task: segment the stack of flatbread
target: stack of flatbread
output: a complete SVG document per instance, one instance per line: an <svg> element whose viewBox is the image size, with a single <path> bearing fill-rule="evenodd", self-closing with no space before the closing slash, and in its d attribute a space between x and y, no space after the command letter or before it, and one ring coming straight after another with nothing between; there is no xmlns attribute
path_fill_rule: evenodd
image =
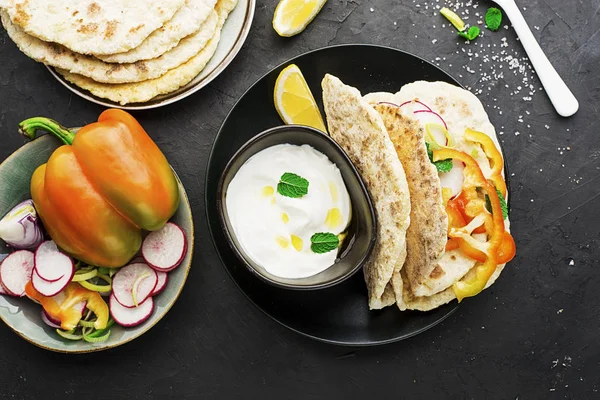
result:
<svg viewBox="0 0 600 400"><path fill-rule="evenodd" d="M145 1L113 0L72 0L59 2L43 0L0 0L0 11L2 23L8 34L24 54L37 61L53 67L68 81L98 96L122 104L145 102L159 95L172 92L187 84L203 70L216 51L223 25L230 12L235 8L238 0L149 0Z"/></svg>
<svg viewBox="0 0 600 400"><path fill-rule="evenodd" d="M469 284L480 277L479 263L460 248L447 248L450 234L449 220L442 189L456 188L453 199L463 190L463 174L460 169L462 162L453 165L454 172L439 173L429 156L426 136L432 126L446 125L452 136L452 148L473 158L482 172L483 179L490 179L494 167L486 154L489 150L466 138L465 131L475 130L491 140L499 153L500 148L496 135L483 106L476 96L461 88L442 82L415 82L402 87L398 93L374 93L363 96L357 89L344 84L334 76L326 75L322 83L324 105L330 135L345 151L355 165L370 193L378 219L377 240L373 250L363 269L368 293L369 308L378 309L395 304L402 310L432 310L457 298L454 288ZM486 288L493 284L503 270L505 263L498 262L489 278L483 282ZM473 238L485 243L487 234L473 234ZM502 212L504 219L504 232L509 232L510 223ZM428 123L427 117L433 118L436 123Z"/></svg>

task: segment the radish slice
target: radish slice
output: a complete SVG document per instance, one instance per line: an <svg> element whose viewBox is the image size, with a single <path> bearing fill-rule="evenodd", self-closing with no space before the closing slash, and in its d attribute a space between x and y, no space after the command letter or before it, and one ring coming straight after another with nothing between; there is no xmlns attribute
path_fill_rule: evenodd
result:
<svg viewBox="0 0 600 400"><path fill-rule="evenodd" d="M187 242L186 237L182 229L174 223L168 222L164 227L157 231L151 232L145 239L142 245L142 254L147 264L158 271L167 272L176 268L182 262L187 250Z"/></svg>
<svg viewBox="0 0 600 400"><path fill-rule="evenodd" d="M168 281L168 275L166 272L156 271L158 279L156 286L154 290L151 294L151 296L154 296L160 293L166 288Z"/></svg>
<svg viewBox="0 0 600 400"><path fill-rule="evenodd" d="M66 275L70 275L74 270L74 265L72 259L61 252L53 241L44 241L37 249L35 253L35 268L39 277L48 282L57 282Z"/></svg>
<svg viewBox="0 0 600 400"><path fill-rule="evenodd" d="M58 321L52 318L43 310L41 310L41 315L43 322L47 324L49 326L56 329L61 329L60 321Z"/></svg>
<svg viewBox="0 0 600 400"><path fill-rule="evenodd" d="M116 299L114 295L110 295L109 304L110 313L115 322L120 325L126 327L131 327L139 325L148 319L151 315L154 309L154 302L151 296L136 308L131 308L125 307Z"/></svg>
<svg viewBox="0 0 600 400"><path fill-rule="evenodd" d="M7 295L9 294L4 287L0 281L0 295Z"/></svg>
<svg viewBox="0 0 600 400"><path fill-rule="evenodd" d="M21 250L13 253L6 257L0 266L0 280L4 288L9 295L20 297L25 296L25 286L31 279L34 263L34 255L31 251Z"/></svg>
<svg viewBox="0 0 600 400"><path fill-rule="evenodd" d="M463 185L464 181L464 165L461 161L453 160L453 166L450 171L445 173L441 172L439 174L440 181L442 188L451 188L454 197L459 194L462 190Z"/></svg>
<svg viewBox="0 0 600 400"><path fill-rule="evenodd" d="M448 130L448 126L446 122L441 115L434 111L426 104L417 100L412 101L408 101L400 105L401 108L404 108L404 113L413 113L414 117L418 119L421 123L425 124L430 123L437 123L441 122L446 130Z"/></svg>
<svg viewBox="0 0 600 400"><path fill-rule="evenodd" d="M128 308L132 308L136 306L133 298L134 290L134 285L136 290L135 292L137 304L141 306L154 290L158 280L156 272L146 264L142 263L138 263L125 266L118 271L113 278L112 285L112 291L115 298L121 305ZM147 277L140 280L138 279L147 274Z"/></svg>
<svg viewBox="0 0 600 400"><path fill-rule="evenodd" d="M49 282L41 278L38 273L36 268L34 270L31 279L33 286L38 292L47 297L52 297L60 293L70 282L73 276L75 270L71 262L72 268L71 273L54 282Z"/></svg>

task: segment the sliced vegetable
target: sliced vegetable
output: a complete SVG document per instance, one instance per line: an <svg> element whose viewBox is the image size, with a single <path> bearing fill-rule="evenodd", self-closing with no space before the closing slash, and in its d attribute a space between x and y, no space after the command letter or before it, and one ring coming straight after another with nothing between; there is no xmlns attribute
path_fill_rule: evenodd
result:
<svg viewBox="0 0 600 400"><path fill-rule="evenodd" d="M66 339L75 341L83 339L83 335L74 334L74 330L66 331L65 331L61 329L56 329L56 331L59 335L60 336Z"/></svg>
<svg viewBox="0 0 600 400"><path fill-rule="evenodd" d="M449 234L451 238L462 240L474 249L478 250L485 254L485 261L475 267L475 276L454 284L453 288L459 302L466 297L475 296L483 290L498 266L498 253L505 234L505 229L500 202L496 189L485 177L475 159L465 153L451 149L443 149L434 152L433 157L434 161L449 158L463 162L465 166L464 173L465 181L463 187L463 193L468 202L465 208L466 215L473 219L464 227L451 229ZM486 242L481 242L471 236L474 229L485 223L487 218L490 222L486 228L486 232L488 237ZM478 191L478 187L489 196L493 213L490 218L489 214L485 209L485 203Z"/></svg>
<svg viewBox="0 0 600 400"><path fill-rule="evenodd" d="M41 315L43 322L47 324L49 326L55 329L61 329L60 322L48 316L48 314L43 310L41 310Z"/></svg>
<svg viewBox="0 0 600 400"><path fill-rule="evenodd" d="M507 192L507 187L503 176L504 162L502 155L491 138L491 137L484 133L467 128L465 132L465 139L476 143L480 144L490 163L491 173L490 178L503 197L506 198Z"/></svg>
<svg viewBox="0 0 600 400"><path fill-rule="evenodd" d="M75 272L75 266L72 259L61 252L57 247L55 242L50 240L42 243L37 249L35 253L35 269L39 277L45 281L50 282L56 282L65 277L71 278Z"/></svg>
<svg viewBox="0 0 600 400"><path fill-rule="evenodd" d="M27 200L22 202L9 211L0 221L0 238L10 246L16 249L24 249L33 250L43 241L44 237L34 204L32 200Z"/></svg>
<svg viewBox="0 0 600 400"><path fill-rule="evenodd" d="M140 306L153 292L158 280L156 272L146 264L140 263L135 264L131 264L120 269L118 273L114 277L112 285L112 294L120 304L127 308L134 308L136 305L133 299L133 291L136 281L145 274L149 274L147 278L143 279L137 286L136 295L136 299Z"/></svg>
<svg viewBox="0 0 600 400"><path fill-rule="evenodd" d="M96 278L100 279L108 283L105 285L97 283L93 283L88 281L79 281L78 283L85 288L102 294L105 293L109 293L112 289L112 280L109 276L103 275L97 275Z"/></svg>
<svg viewBox="0 0 600 400"><path fill-rule="evenodd" d="M83 340L90 343L98 343L106 341L110 336L111 332L110 330L105 330L102 335L100 335L92 336L92 334L88 335L84 334L83 336ZM97 331L95 332L100 332L98 331Z"/></svg>
<svg viewBox="0 0 600 400"><path fill-rule="evenodd" d="M457 196L462 190L463 185L464 181L464 164L461 162L456 160L452 160L452 168L447 172L438 174L442 188L446 188L450 190L451 194L450 198Z"/></svg>
<svg viewBox="0 0 600 400"><path fill-rule="evenodd" d="M110 296L109 305L110 303L110 313L117 324L126 327L131 327L139 325L148 319L151 315L154 309L154 302L152 297L149 298L137 307L133 308L124 307L115 297L114 294Z"/></svg>
<svg viewBox="0 0 600 400"><path fill-rule="evenodd" d="M82 318L81 303L86 302L86 308L95 314L96 318L93 326L97 329L104 329L107 325L109 314L108 306L99 294L81 287L78 283L71 283L66 286L64 290L57 295L52 297L45 296L36 290L32 282L28 282L25 288L27 296L40 303L49 317L59 321L62 329L68 331L75 329Z"/></svg>
<svg viewBox="0 0 600 400"><path fill-rule="evenodd" d="M139 306L138 298L139 300L138 290L141 283L146 279L151 277L152 273L151 272L147 272L137 277L133 284L132 291L132 297L133 303L135 307ZM152 291L147 295L149 296L154 290L153 288ZM156 286L156 282L154 286L155 288ZM153 273L156 274L156 272Z"/></svg>
<svg viewBox="0 0 600 400"><path fill-rule="evenodd" d="M510 233L506 232L505 231L503 240L498 252L498 264L502 264L510 262L516 255L516 245L514 240Z"/></svg>
<svg viewBox="0 0 600 400"><path fill-rule="evenodd" d="M445 173L450 172L453 166L453 163L451 159L442 160L438 161L433 161L433 152L432 152L430 144L427 142L425 142L426 147L428 156L430 160L434 165L436 167L437 171L441 173Z"/></svg>
<svg viewBox="0 0 600 400"><path fill-rule="evenodd" d="M31 251L25 250L19 250L6 257L0 265L0 280L4 288L9 295L20 297L25 296L25 287L31 278L34 265L34 255Z"/></svg>
<svg viewBox="0 0 600 400"><path fill-rule="evenodd" d="M160 271L156 271L156 272L158 279L157 283L155 287L155 288L151 294L151 296L155 296L160 293L166 288L168 281L168 274L164 272Z"/></svg>
<svg viewBox="0 0 600 400"><path fill-rule="evenodd" d="M404 111L409 113L412 111L414 117L418 119L422 124L435 123L441 122L446 130L448 130L448 126L446 122L442 116L426 104L418 100L413 100L402 103L399 107L407 109Z"/></svg>
<svg viewBox="0 0 600 400"><path fill-rule="evenodd" d="M34 288L43 295L47 297L51 297L56 295L64 289L71 281L73 274L67 275L63 275L63 277L58 280L54 282L50 282L40 277L36 269L34 267L33 272L31 277L31 281Z"/></svg>
<svg viewBox="0 0 600 400"><path fill-rule="evenodd" d="M86 281L97 276L98 274L98 269L93 269L89 270L80 270L76 271L72 279L73 283L74 282Z"/></svg>
<svg viewBox="0 0 600 400"><path fill-rule="evenodd" d="M451 147L453 146L453 141L451 136L448 130L444 126L434 123L429 123L425 125L426 132L425 139L431 146L432 150L437 150L446 146Z"/></svg>
<svg viewBox="0 0 600 400"><path fill-rule="evenodd" d="M450 22L451 22L454 27L459 31L463 31L465 28L465 24L463 20L453 11L446 7L444 7L440 10L440 14L446 18Z"/></svg>
<svg viewBox="0 0 600 400"><path fill-rule="evenodd" d="M187 250L187 240L184 232L181 227L169 221L163 228L155 232L151 232L144 240L142 246L142 254L147 264L151 267L159 271L168 272L180 265L184 258Z"/></svg>

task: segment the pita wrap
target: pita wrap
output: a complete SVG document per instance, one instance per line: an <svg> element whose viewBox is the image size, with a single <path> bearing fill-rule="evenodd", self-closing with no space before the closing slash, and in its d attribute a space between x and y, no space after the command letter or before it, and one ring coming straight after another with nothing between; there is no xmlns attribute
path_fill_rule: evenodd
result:
<svg viewBox="0 0 600 400"><path fill-rule="evenodd" d="M480 101L471 92L443 82L421 82L406 85L397 94L375 93L364 96L381 115L400 158L404 165L411 192L411 225L407 233L407 262L401 273L403 285L402 295L397 297L397 303L401 310L410 309L426 311L436 308L456 298L452 285L471 276L474 272L476 261L468 257L459 249L448 251L440 248L440 244L446 242L447 219L445 228L439 219L443 205L440 198L442 183L436 170L424 167L426 159L429 163L423 138L423 130L428 122L427 117L436 114L424 113L416 108L429 107L445 121L454 141L453 148L474 156L485 176L492 174L489 162L479 145L465 140L464 131L469 128L485 133L492 138L497 148L501 150L493 127ZM486 288L493 284L505 266L500 264L487 284ZM429 246L434 253L426 255L423 250ZM507 218L504 225L508 232L510 224ZM416 107L406 103L420 101ZM428 219L436 218L436 223L428 223ZM420 214L429 209L429 215ZM413 229L414 224L421 224ZM414 168L419 165L424 168Z"/></svg>
<svg viewBox="0 0 600 400"><path fill-rule="evenodd" d="M156 78L186 62L200 52L214 35L218 24L218 14L213 10L198 32L182 40L176 47L157 58L138 62L131 64L116 64L106 63L92 56L79 54L57 44L45 42L27 34L18 26L10 22L7 14L2 10L2 22L11 38L17 45L23 53L37 61L57 68L88 77L97 82L108 83L120 83L139 82Z"/></svg>
<svg viewBox="0 0 600 400"><path fill-rule="evenodd" d="M399 107L386 104L374 105L375 110L380 114L397 154L405 170L411 199L410 225L407 232L407 256L404 268L404 272L409 282L422 282L426 280L433 274L442 272L437 263L444 253L447 240L448 218L443 203L440 183L437 170L428 157L425 145L424 131L417 121L403 115Z"/></svg>
<svg viewBox="0 0 600 400"><path fill-rule="evenodd" d="M219 14L219 21L215 35L201 51L184 64L169 71L164 75L155 79L136 83L114 84L105 84L96 82L88 78L62 70L57 70L66 80L88 91L96 96L108 99L123 105L127 104L147 101L159 95L172 92L187 84L201 72L214 54L220 39L220 31L228 15L237 4L237 0L221 0L217 3L216 10Z"/></svg>
<svg viewBox="0 0 600 400"><path fill-rule="evenodd" d="M149 36L138 46L127 52L108 55L97 55L98 58L105 62L112 63L133 63L138 61L156 58L175 47L184 38L197 32L201 27L203 23L211 14L217 1L213 0L187 0L184 6L178 10L171 20L167 21L163 26L156 30Z"/></svg>
<svg viewBox="0 0 600 400"><path fill-rule="evenodd" d="M140 45L150 34L172 18L175 13L184 5L185 0L154 0L140 1L118 0L76 0L60 1L38 0L0 0L0 5L9 15L12 22L17 25L26 33L47 42L57 43L75 52L83 54L113 54L127 51Z"/></svg>
<svg viewBox="0 0 600 400"><path fill-rule="evenodd" d="M406 234L410 221L410 199L405 174L379 114L363 99L357 89L345 85L337 78L327 74L322 82L324 104L330 135L346 152L358 170L369 191L375 207L377 216L377 240L372 253L363 270L367 286L370 309L379 309L395 303L395 286L401 291L402 281L399 274L406 257ZM397 278L393 280L394 273Z"/></svg>

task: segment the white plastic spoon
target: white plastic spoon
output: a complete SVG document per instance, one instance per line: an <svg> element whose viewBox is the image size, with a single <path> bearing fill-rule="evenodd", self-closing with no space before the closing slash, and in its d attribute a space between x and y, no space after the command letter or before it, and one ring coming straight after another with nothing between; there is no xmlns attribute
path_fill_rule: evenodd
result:
<svg viewBox="0 0 600 400"><path fill-rule="evenodd" d="M579 108L579 104L577 100L550 62L544 53L527 24L520 10L514 0L492 0L496 3L501 6L510 20L542 83L546 92L559 115L565 117L569 117L575 114Z"/></svg>

